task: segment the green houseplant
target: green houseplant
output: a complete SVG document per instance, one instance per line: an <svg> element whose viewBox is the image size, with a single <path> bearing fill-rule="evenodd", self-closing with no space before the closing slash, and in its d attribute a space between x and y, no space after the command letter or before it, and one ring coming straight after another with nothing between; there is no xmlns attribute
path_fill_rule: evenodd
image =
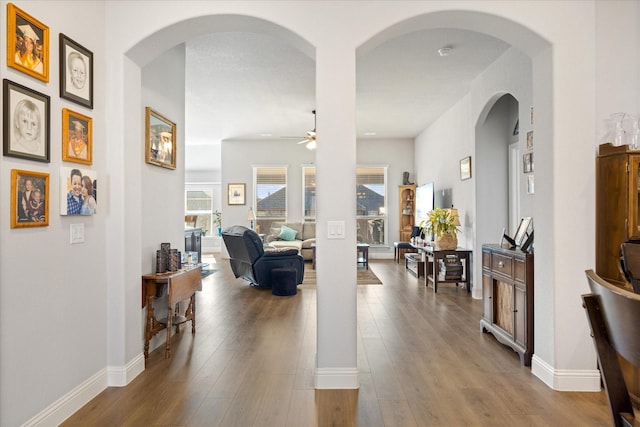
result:
<svg viewBox="0 0 640 427"><path fill-rule="evenodd" d="M216 225L217 229L218 236L221 236L222 234L221 223L221 212L220 212L217 210L213 212L213 223Z"/></svg>
<svg viewBox="0 0 640 427"><path fill-rule="evenodd" d="M444 250L455 249L457 246L457 233L459 232L458 225L460 225L457 209L450 209L436 208L428 212L427 219L422 220L419 225L425 235L435 234L436 238L435 243L437 248Z"/></svg>

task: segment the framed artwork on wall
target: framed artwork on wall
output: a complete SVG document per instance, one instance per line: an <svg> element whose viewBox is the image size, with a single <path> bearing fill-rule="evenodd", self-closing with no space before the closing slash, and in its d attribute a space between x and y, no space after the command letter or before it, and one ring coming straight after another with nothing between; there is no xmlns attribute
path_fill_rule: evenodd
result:
<svg viewBox="0 0 640 427"><path fill-rule="evenodd" d="M526 146L527 150L532 150L533 148L533 131L528 131L527 134L526 142Z"/></svg>
<svg viewBox="0 0 640 427"><path fill-rule="evenodd" d="M71 101L91 109L93 108L93 53L65 35L60 32L59 39L59 57L60 79L60 97Z"/></svg>
<svg viewBox="0 0 640 427"><path fill-rule="evenodd" d="M62 159L65 161L90 165L92 164L92 119L74 111L64 108L62 111Z"/></svg>
<svg viewBox="0 0 640 427"><path fill-rule="evenodd" d="M50 97L8 80L3 79L3 155L48 163L50 159Z"/></svg>
<svg viewBox="0 0 640 427"><path fill-rule="evenodd" d="M245 205L246 201L245 194L245 183L229 183L228 186L228 205Z"/></svg>
<svg viewBox="0 0 640 427"><path fill-rule="evenodd" d="M12 169L11 174L11 210L10 214L11 228L36 227L49 226L49 174L31 171Z"/></svg>
<svg viewBox="0 0 640 427"><path fill-rule="evenodd" d="M49 28L39 21L17 7L11 3L7 3L7 65L44 82L49 82L49 66L50 62L49 51Z"/></svg>
<svg viewBox="0 0 640 427"><path fill-rule="evenodd" d="M145 160L147 163L171 169L176 169L176 124L157 112L148 107L145 108L146 116L145 153Z"/></svg>
<svg viewBox="0 0 640 427"><path fill-rule="evenodd" d="M460 160L460 178L461 180L465 180L470 179L472 175L471 164L471 157L469 156Z"/></svg>
<svg viewBox="0 0 640 427"><path fill-rule="evenodd" d="M533 157L533 153L531 152L529 153L525 153L523 156L523 172L526 173L530 173L534 171Z"/></svg>
<svg viewBox="0 0 640 427"><path fill-rule="evenodd" d="M97 211L97 174L94 170L63 167L60 170L60 215L94 215Z"/></svg>

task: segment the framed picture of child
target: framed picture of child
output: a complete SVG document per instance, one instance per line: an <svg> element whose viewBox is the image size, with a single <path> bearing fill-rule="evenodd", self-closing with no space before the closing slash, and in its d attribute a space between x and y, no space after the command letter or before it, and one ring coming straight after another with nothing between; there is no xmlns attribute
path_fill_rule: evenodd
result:
<svg viewBox="0 0 640 427"><path fill-rule="evenodd" d="M62 113L62 159L66 161L90 165L92 164L92 119L79 113L63 108Z"/></svg>
<svg viewBox="0 0 640 427"><path fill-rule="evenodd" d="M7 3L7 65L44 82L49 82L49 66L50 62L49 53L49 28L39 21L17 7L11 3Z"/></svg>
<svg viewBox="0 0 640 427"><path fill-rule="evenodd" d="M145 111L146 115L145 150L145 162L166 168L172 169L176 169L176 124L150 108L146 107Z"/></svg>
<svg viewBox="0 0 640 427"><path fill-rule="evenodd" d="M67 167L61 167L60 172L60 215L94 215L97 211L97 172L87 169L82 169Z"/></svg>
<svg viewBox="0 0 640 427"><path fill-rule="evenodd" d="M93 53L60 32L59 39L60 90L60 97L84 106L91 109L93 108Z"/></svg>
<svg viewBox="0 0 640 427"><path fill-rule="evenodd" d="M12 169L11 174L11 210L10 214L11 228L34 227L49 226L49 174L31 171Z"/></svg>
<svg viewBox="0 0 640 427"><path fill-rule="evenodd" d="M4 78L3 83L3 155L48 163L50 159L50 97L8 80Z"/></svg>

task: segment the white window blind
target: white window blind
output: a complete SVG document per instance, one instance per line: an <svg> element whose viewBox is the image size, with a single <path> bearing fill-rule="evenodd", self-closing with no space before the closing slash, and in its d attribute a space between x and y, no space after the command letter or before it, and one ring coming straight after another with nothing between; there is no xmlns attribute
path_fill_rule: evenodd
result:
<svg viewBox="0 0 640 427"><path fill-rule="evenodd" d="M287 167L254 167L255 204L254 212L256 214L258 229L266 232L270 229L271 222L278 221L285 221L287 216Z"/></svg>
<svg viewBox="0 0 640 427"><path fill-rule="evenodd" d="M303 209L305 221L315 221L316 215L316 168L312 166L304 166L303 169Z"/></svg>

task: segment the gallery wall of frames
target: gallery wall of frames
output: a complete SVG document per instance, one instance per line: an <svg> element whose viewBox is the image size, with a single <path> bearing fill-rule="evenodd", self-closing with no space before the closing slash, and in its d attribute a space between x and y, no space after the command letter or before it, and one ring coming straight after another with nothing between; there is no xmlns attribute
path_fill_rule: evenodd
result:
<svg viewBox="0 0 640 427"><path fill-rule="evenodd" d="M6 78L2 80L3 100L3 156L48 164L57 153L51 153L52 141L61 141L61 161L76 165L64 165L54 173L59 174L59 180L50 180L50 173L27 169L11 169L11 187L10 220L11 228L36 227L48 226L52 196L49 185L59 185L59 215L94 215L98 210L98 175L93 169L93 133L91 112L94 104L94 61L92 51L63 33L58 33L59 61L58 80L60 98L74 104L73 108L63 108L52 113L62 121L61 136L51 135L51 94L42 93ZM50 28L44 23L12 3L7 3L7 66L53 87L50 50ZM176 124L148 106L146 110L145 163L170 169L176 169Z"/></svg>

